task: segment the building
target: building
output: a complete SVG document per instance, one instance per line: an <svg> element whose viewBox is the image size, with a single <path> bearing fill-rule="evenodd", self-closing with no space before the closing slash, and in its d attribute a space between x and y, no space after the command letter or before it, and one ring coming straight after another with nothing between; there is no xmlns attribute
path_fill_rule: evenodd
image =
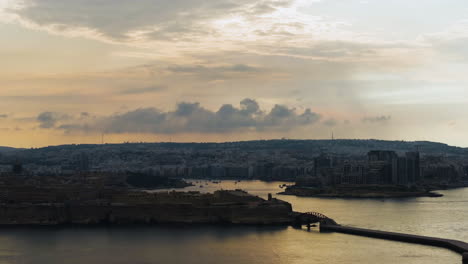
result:
<svg viewBox="0 0 468 264"><path fill-rule="evenodd" d="M370 174L369 183L376 184L398 184L398 156L395 151L391 151L375 150L368 153L369 172Z"/></svg>
<svg viewBox="0 0 468 264"><path fill-rule="evenodd" d="M407 173L408 183L413 183L422 181L421 177L420 160L420 156L419 152L407 152L406 155Z"/></svg>
<svg viewBox="0 0 468 264"><path fill-rule="evenodd" d="M324 170L333 168L333 159L329 156L323 153L321 155L315 158L314 159L314 176L322 176L322 171Z"/></svg>
<svg viewBox="0 0 468 264"><path fill-rule="evenodd" d="M408 177L408 165L407 158L405 157L399 157L398 160L398 166L397 170L398 178L398 184L403 185L407 185L411 182L410 181Z"/></svg>
<svg viewBox="0 0 468 264"><path fill-rule="evenodd" d="M409 185L421 181L420 156L419 152L407 152L404 157L400 157L393 151L372 151L368 153L369 171L367 182L373 184Z"/></svg>
<svg viewBox="0 0 468 264"><path fill-rule="evenodd" d="M365 166L361 164L352 164L348 162L346 162L343 166L342 173L340 179L340 184L358 185L367 183L366 170Z"/></svg>

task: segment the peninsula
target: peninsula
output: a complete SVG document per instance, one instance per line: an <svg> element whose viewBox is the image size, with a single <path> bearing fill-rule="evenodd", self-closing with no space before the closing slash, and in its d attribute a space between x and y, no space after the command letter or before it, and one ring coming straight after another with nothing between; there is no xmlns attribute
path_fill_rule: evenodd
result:
<svg viewBox="0 0 468 264"><path fill-rule="evenodd" d="M164 186L181 187L188 185L185 181L142 173L79 173L69 176L57 176L51 175L45 176L33 175L23 172L20 165L15 165L12 173L0 174L0 225L61 225L76 224L91 225L106 224L110 225L131 224L160 224L164 223L173 224L186 223L209 224L262 224L274 225L291 223L294 216L290 203L271 198L267 200L249 194L241 190L219 190L212 193L165 191L156 192L150 191Z"/></svg>
<svg viewBox="0 0 468 264"><path fill-rule="evenodd" d="M422 197L440 197L444 195L422 188L409 188L404 186L386 185L345 185L329 187L321 187L319 188L315 187L297 186L295 185L286 187L285 191L278 193L284 195L292 195L306 197L315 197L338 198L399 198Z"/></svg>
<svg viewBox="0 0 468 264"><path fill-rule="evenodd" d="M421 157L419 151L407 152L403 154L388 150L374 150L367 153L367 159L343 159L338 156L324 152L313 160L314 164L312 173L297 177L294 185L289 186L279 194L300 196L319 197L348 198L398 198L421 197L440 197L443 195L433 191L466 186L466 170L462 167L457 167L456 162L442 167L440 158L424 157L425 165L421 165Z"/></svg>
<svg viewBox="0 0 468 264"><path fill-rule="evenodd" d="M0 225L91 225L106 224L110 225L133 224L181 224L185 223L198 224L238 224L261 225L289 225L293 220L294 214L289 203L271 198L267 200L251 195L241 190L219 191L209 194L202 194L198 192L159 192L155 193L117 188L89 188L81 186L69 186L51 187L13 186L0 189Z"/></svg>

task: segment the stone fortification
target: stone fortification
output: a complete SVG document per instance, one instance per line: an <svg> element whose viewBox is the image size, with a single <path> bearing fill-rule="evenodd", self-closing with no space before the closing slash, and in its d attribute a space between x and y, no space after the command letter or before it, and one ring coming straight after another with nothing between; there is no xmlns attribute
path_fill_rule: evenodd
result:
<svg viewBox="0 0 468 264"><path fill-rule="evenodd" d="M75 199L67 198L61 194L56 196L50 188L46 191L37 189L32 197L41 198L37 201L32 200L22 193L16 196L14 192L4 195L0 207L0 225L47 225L70 224L148 224L171 223L222 224L290 224L293 217L291 204L276 199L266 200L248 194L240 190L230 191L218 191L212 194L203 194L196 192L180 192L152 193L137 191L113 190L103 190L92 192L91 190L75 191Z"/></svg>

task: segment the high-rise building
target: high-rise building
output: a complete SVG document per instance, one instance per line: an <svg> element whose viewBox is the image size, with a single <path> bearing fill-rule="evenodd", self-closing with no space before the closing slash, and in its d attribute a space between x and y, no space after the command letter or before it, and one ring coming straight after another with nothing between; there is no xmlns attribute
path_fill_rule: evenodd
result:
<svg viewBox="0 0 468 264"><path fill-rule="evenodd" d="M406 157L399 157L398 160L398 167L397 171L398 177L398 184L403 185L407 185L411 182L410 181L408 177L408 173L407 164L408 164L407 159Z"/></svg>
<svg viewBox="0 0 468 264"><path fill-rule="evenodd" d="M404 157L400 157L393 151L372 151L368 153L369 169L368 182L375 184L390 184L409 185L421 181L420 164L420 159L419 152L407 152Z"/></svg>
<svg viewBox="0 0 468 264"><path fill-rule="evenodd" d="M364 166L360 164L356 164L344 163L343 168L339 182L339 184L350 184L355 185L366 184L365 166Z"/></svg>
<svg viewBox="0 0 468 264"><path fill-rule="evenodd" d="M395 151L390 151L376 150L368 152L369 172L369 183L378 184L398 184L398 157Z"/></svg>
<svg viewBox="0 0 468 264"><path fill-rule="evenodd" d="M321 170L324 169L329 169L333 167L333 162L332 158L327 155L323 153L321 155L315 158L314 159L314 175L317 176L321 176Z"/></svg>
<svg viewBox="0 0 468 264"><path fill-rule="evenodd" d="M411 183L419 182L423 179L421 179L420 162L420 156L419 152L408 152L406 153L407 167L407 172L408 182Z"/></svg>

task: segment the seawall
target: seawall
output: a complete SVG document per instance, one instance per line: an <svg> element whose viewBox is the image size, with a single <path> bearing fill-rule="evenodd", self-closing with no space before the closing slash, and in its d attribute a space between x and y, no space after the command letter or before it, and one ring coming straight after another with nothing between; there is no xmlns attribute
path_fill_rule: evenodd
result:
<svg viewBox="0 0 468 264"><path fill-rule="evenodd" d="M123 224L180 224L184 223L201 224L243 224L266 225L290 225L292 216L291 205L280 201L245 203L227 203L196 206L190 203L150 204L103 204L95 203L68 205L64 204L0 204L0 225L48 225L81 224L89 225L104 224L118 225Z"/></svg>
<svg viewBox="0 0 468 264"><path fill-rule="evenodd" d="M336 225L321 224L320 227L321 232L335 232L348 234L369 237L396 241L410 243L426 245L439 247L448 249L456 252L462 254L468 252L468 243L456 240L447 239L415 235L383 231L351 227Z"/></svg>

